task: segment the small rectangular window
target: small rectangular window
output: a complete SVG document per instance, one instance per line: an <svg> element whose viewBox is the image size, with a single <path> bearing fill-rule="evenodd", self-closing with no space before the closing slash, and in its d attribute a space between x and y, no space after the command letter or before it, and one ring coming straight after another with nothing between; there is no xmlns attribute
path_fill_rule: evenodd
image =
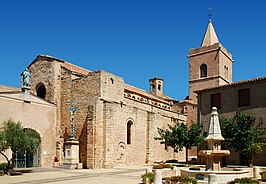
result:
<svg viewBox="0 0 266 184"><path fill-rule="evenodd" d="M238 98L239 106L245 106L250 105L250 90L249 88L247 89L242 89L238 91Z"/></svg>
<svg viewBox="0 0 266 184"><path fill-rule="evenodd" d="M218 108L216 109L221 109L221 93L215 93L217 94L212 94L211 97L211 108L214 107Z"/></svg>

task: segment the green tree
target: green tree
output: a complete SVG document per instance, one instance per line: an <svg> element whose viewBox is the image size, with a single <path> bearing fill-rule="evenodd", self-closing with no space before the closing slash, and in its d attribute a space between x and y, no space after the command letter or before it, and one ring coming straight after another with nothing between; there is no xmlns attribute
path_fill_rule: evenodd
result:
<svg viewBox="0 0 266 184"><path fill-rule="evenodd" d="M186 152L186 163L188 163L188 149L192 149L193 146L199 146L203 141L203 136L201 135L202 129L203 128L202 124L197 124L193 122L189 128L186 124L177 122L174 126L168 125L169 129L163 130L165 129L157 128L159 135L159 137L155 137L155 140L160 140L160 143L173 148L175 153L182 150L185 146Z"/></svg>
<svg viewBox="0 0 266 184"><path fill-rule="evenodd" d="M260 153L262 150L263 144L261 141L265 132L266 131L260 131L255 125L255 117L245 116L242 112L238 111L237 111L233 118L229 119L225 118L221 118L220 122L221 126L222 136L223 136L225 140L223 144L227 149L232 148L239 152L240 156L240 164L246 165L248 166L252 163L253 153Z"/></svg>
<svg viewBox="0 0 266 184"><path fill-rule="evenodd" d="M4 172L7 173L11 168L12 170L15 158L15 155L16 151L21 152L22 152L26 151L30 153L34 153L36 151L38 144L39 146L40 139L39 134L34 131L30 129L24 129L21 124L20 122L14 122L11 118L3 123L4 125L3 130L0 131L0 154L4 156L7 161L7 167ZM12 157L9 159L5 152L5 151L10 148L12 152Z"/></svg>

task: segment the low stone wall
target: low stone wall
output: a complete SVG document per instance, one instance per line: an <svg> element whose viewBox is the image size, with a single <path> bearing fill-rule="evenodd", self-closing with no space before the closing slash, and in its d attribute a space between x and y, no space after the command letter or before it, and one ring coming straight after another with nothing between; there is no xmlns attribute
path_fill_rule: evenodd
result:
<svg viewBox="0 0 266 184"><path fill-rule="evenodd" d="M177 176L178 175L178 171L176 167L172 168L174 169L168 168L166 168L160 169L162 173L162 177L165 178L166 177ZM155 173L155 170L152 171Z"/></svg>
<svg viewBox="0 0 266 184"><path fill-rule="evenodd" d="M226 184L229 181L233 180L237 178L241 178L248 177L250 176L249 172L251 171L247 170L241 169L233 171L234 170L228 171L198 171L186 169L181 169L180 172L181 172L181 176L186 177L192 177L196 178L197 173L198 174L200 174L204 175L204 180L208 179L209 174L216 174L217 176L217 183L222 183Z"/></svg>

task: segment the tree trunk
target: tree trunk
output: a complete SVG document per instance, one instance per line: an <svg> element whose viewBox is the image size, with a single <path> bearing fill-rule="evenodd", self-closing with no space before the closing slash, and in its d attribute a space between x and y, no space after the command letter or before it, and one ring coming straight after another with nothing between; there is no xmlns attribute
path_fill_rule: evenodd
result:
<svg viewBox="0 0 266 184"><path fill-rule="evenodd" d="M188 165L188 149L189 148L185 147L186 160L186 165Z"/></svg>
<svg viewBox="0 0 266 184"><path fill-rule="evenodd" d="M0 152L1 155L4 156L7 162L7 166L4 170L4 174L8 174L9 170L13 170L13 166L10 165L12 164L10 164L13 159L14 161L14 157L12 153L12 158L9 160L8 158L4 153Z"/></svg>
<svg viewBox="0 0 266 184"><path fill-rule="evenodd" d="M248 166L248 167L252 165L252 154L249 154L239 153L240 155L240 164L243 165Z"/></svg>

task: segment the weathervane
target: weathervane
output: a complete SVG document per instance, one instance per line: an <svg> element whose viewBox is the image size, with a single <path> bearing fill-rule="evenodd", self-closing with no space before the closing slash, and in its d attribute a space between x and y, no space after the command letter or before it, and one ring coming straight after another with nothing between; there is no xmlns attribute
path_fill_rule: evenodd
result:
<svg viewBox="0 0 266 184"><path fill-rule="evenodd" d="M72 125L71 134L71 138L69 139L74 140L75 139L74 134L74 114L76 110L80 110L80 108L76 107L75 108L74 101L73 99L71 102L70 110L66 110L69 112L70 112L71 116L71 127Z"/></svg>
<svg viewBox="0 0 266 184"><path fill-rule="evenodd" d="M209 12L208 17L209 17L209 21L211 21L211 16L213 15L211 11L213 10L210 8L208 8Z"/></svg>

